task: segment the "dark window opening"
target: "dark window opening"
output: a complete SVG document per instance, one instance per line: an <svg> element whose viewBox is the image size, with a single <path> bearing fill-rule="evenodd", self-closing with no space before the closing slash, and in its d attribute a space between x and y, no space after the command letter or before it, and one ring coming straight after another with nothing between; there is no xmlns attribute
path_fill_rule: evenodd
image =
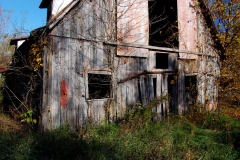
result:
<svg viewBox="0 0 240 160"><path fill-rule="evenodd" d="M153 83L154 93L154 97L157 97L157 78L153 78Z"/></svg>
<svg viewBox="0 0 240 160"><path fill-rule="evenodd" d="M89 99L97 99L110 98L111 84L111 75L97 74L88 74L88 85L89 95Z"/></svg>
<svg viewBox="0 0 240 160"><path fill-rule="evenodd" d="M177 92L177 76L175 75L169 75L168 78L168 87L169 103L170 111L171 113L175 113L176 115L177 111L177 103L178 99Z"/></svg>
<svg viewBox="0 0 240 160"><path fill-rule="evenodd" d="M156 53L156 69L168 69L168 54L158 53Z"/></svg>
<svg viewBox="0 0 240 160"><path fill-rule="evenodd" d="M149 45L156 46L167 47L174 48L178 48L178 26L177 5L177 0L152 0L148 2L149 4Z"/></svg>
<svg viewBox="0 0 240 160"><path fill-rule="evenodd" d="M142 92L141 87L140 78L138 78L138 88L139 96L139 100L141 104L143 103L142 98Z"/></svg>
<svg viewBox="0 0 240 160"><path fill-rule="evenodd" d="M187 106L191 106L195 104L196 103L197 95L197 77L195 76L186 76L185 79L185 102Z"/></svg>

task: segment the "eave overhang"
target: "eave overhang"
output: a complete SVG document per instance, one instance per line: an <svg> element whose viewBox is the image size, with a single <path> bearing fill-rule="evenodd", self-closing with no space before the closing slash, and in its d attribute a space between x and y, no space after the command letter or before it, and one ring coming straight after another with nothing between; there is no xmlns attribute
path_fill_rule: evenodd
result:
<svg viewBox="0 0 240 160"><path fill-rule="evenodd" d="M16 45L18 41L25 40L29 38L29 36L22 36L24 37L15 38L11 39L10 44L11 45Z"/></svg>
<svg viewBox="0 0 240 160"><path fill-rule="evenodd" d="M41 4L40 4L39 8L48 8L49 4L50 4L51 0L42 0Z"/></svg>

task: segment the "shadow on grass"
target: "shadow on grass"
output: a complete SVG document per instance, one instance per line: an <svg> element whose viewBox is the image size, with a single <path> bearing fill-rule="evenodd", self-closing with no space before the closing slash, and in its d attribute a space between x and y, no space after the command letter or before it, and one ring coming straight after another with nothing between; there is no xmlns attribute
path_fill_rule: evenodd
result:
<svg viewBox="0 0 240 160"><path fill-rule="evenodd" d="M19 159L26 159L47 160L54 159L54 160L63 159L119 159L118 156L120 153L115 150L115 145L108 143L103 143L99 141L95 140L85 140L79 137L76 133L64 131L59 129L60 130L49 131L51 132L40 134L42 133L26 133L21 135L17 134L9 135L12 133L6 134L2 134L0 137L0 160Z"/></svg>
<svg viewBox="0 0 240 160"><path fill-rule="evenodd" d="M85 130L78 132L69 131L68 127L53 130L43 133L39 131L35 132L28 131L26 132L22 131L13 133L9 132L0 135L0 160L5 159L9 160L10 159L52 160L65 159L120 159L240 159L240 128L240 124L239 120L228 119L220 120L221 118L214 116L209 119L211 120L203 120L204 123L196 125L185 118L176 116L162 122L150 123L144 126L140 125L137 129L136 125L122 124L108 124L104 126L90 127Z"/></svg>
<svg viewBox="0 0 240 160"><path fill-rule="evenodd" d="M67 131L66 129L60 129L52 131L42 134L37 134L34 136L34 140L35 139L33 143L31 143L31 150L30 155L31 159L118 159L117 154L115 153L119 153L115 150L115 146L113 146L113 144L101 142L101 141L90 139L84 139L78 136L76 133Z"/></svg>

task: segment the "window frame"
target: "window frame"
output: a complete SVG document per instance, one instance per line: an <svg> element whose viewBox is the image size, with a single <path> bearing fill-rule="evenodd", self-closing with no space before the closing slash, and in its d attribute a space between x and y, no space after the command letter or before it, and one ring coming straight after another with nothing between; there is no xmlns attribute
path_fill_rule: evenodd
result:
<svg viewBox="0 0 240 160"><path fill-rule="evenodd" d="M89 95L89 79L88 81L89 74L103 75L107 75L110 76L111 80L112 79L112 75L111 71L105 70L107 71L102 70L100 71L96 69L97 70L92 69L94 70L85 70L85 91L86 95L85 97L86 101L100 100L111 99L113 98L112 91L113 85L112 87L112 82L110 79L110 92L109 97L99 98L90 98Z"/></svg>

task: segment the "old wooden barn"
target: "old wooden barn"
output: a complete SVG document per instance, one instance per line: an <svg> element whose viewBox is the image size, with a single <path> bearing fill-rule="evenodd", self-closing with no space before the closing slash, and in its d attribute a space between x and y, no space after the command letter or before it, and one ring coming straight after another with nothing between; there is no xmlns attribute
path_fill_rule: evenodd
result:
<svg viewBox="0 0 240 160"><path fill-rule="evenodd" d="M137 101L144 106L155 98L168 95L168 100L163 101L155 109L159 120L169 112L182 114L194 105L202 104L212 108L216 107L218 94L217 87L217 81L219 74L219 56L216 49L219 45L215 39L215 34L212 21L206 6L203 0L177 0L159 1L135 0L43 0L39 8L47 8L48 17L46 26L40 31L44 34L45 44L43 55L43 84L41 112L42 124L45 129L52 129L68 123L72 128L79 128L89 122L99 123L105 120L112 121L122 118L125 114Z"/></svg>

